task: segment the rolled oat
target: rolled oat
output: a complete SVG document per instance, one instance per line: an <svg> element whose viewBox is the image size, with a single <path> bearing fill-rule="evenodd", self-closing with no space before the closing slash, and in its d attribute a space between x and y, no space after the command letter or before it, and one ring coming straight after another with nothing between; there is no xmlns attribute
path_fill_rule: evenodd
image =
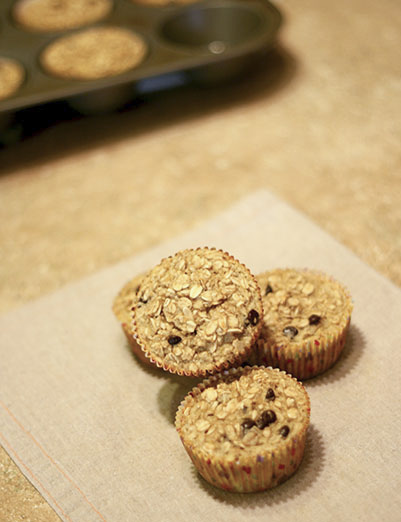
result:
<svg viewBox="0 0 401 522"><path fill-rule="evenodd" d="M257 276L263 297L264 315L261 333L249 360L251 364L262 364L281 368L299 379L305 379L320 374L331 366L338 358L344 346L352 312L352 300L347 290L338 282L322 273L309 270L277 269Z"/></svg>
<svg viewBox="0 0 401 522"><path fill-rule="evenodd" d="M245 492L265 490L283 481L295 472L301 462L310 414L310 403L308 395L302 385L293 378L280 370L262 367L247 367L228 370L206 380L191 391L179 407L176 418L176 427L184 446L195 465L204 478L214 485L227 490ZM292 401L289 408L286 399L289 391Z"/></svg>
<svg viewBox="0 0 401 522"><path fill-rule="evenodd" d="M138 342L147 356L160 367L173 373L189 375L206 375L242 362L246 357L259 333L263 311L259 287L255 279L247 268L228 254L220 250L204 248L193 250L185 250L161 261L159 265L149 272L142 282L133 316L134 324L133 328Z"/></svg>

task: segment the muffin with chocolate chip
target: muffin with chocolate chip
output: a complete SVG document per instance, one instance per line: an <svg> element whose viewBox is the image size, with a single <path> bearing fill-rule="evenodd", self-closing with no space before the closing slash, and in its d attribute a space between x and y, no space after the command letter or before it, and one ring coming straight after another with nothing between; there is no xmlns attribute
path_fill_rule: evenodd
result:
<svg viewBox="0 0 401 522"><path fill-rule="evenodd" d="M126 337L135 356L139 358L144 363L153 366L153 364L145 356L140 347L135 340L133 334L131 317L133 308L137 302L137 296L144 274L136 276L127 282L121 289L113 301L112 309L121 326Z"/></svg>
<svg viewBox="0 0 401 522"><path fill-rule="evenodd" d="M24 81L25 77L25 71L21 64L15 60L7 57L0 57L0 100L3 100L13 95L20 87Z"/></svg>
<svg viewBox="0 0 401 522"><path fill-rule="evenodd" d="M41 65L47 73L53 76L69 79L82 80L92 80L119 75L136 67L144 60L147 52L147 45L141 36L123 27L111 26L94 27L61 37L55 40L46 47L40 57Z"/></svg>
<svg viewBox="0 0 401 522"><path fill-rule="evenodd" d="M179 407L176 417L176 428L187 452L200 474L212 485L229 491L242 492L252 492L265 490L277 485L289 478L298 468L302 460L310 414L310 403L308 395L301 383L284 372L276 369L255 366L228 370L205 380L189 393Z"/></svg>
<svg viewBox="0 0 401 522"><path fill-rule="evenodd" d="M111 11L113 7L113 0L19 0L15 5L12 13L13 17L17 24L30 31L45 32L58 31L76 28L93 23L105 18Z"/></svg>
<svg viewBox="0 0 401 522"><path fill-rule="evenodd" d="M173 373L190 376L200 376L216 372L234 365L238 365L246 359L254 342L259 334L263 312L259 287L254 277L246 267L227 253L220 250L205 248L185 250L165 259L145 276L141 284L133 316L133 328L136 339L147 357L158 366Z"/></svg>
<svg viewBox="0 0 401 522"><path fill-rule="evenodd" d="M338 282L322 273L308 270L284 269L277 269L257 276L262 294L264 313L261 335L255 344L255 348L250 358L250 363L276 367L286 371L299 379L306 379L320 374L333 365L338 358L344 346L353 307L351 298L347 290Z"/></svg>

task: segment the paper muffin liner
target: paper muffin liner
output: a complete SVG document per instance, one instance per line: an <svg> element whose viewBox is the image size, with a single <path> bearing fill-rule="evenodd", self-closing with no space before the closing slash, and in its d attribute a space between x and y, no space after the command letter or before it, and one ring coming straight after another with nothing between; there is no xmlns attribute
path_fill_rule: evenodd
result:
<svg viewBox="0 0 401 522"><path fill-rule="evenodd" d="M141 348L145 356L151 363L164 370L171 373L189 377L204 377L218 373L227 369L240 366L246 360L251 356L256 341L259 337L262 325L262 320L260 320L257 326L254 330L252 338L248 344L248 346L244 346L240 353L233 353L224 361L209 368L199 368L193 371L186 369L177 367L154 357L151 352L151 348L142 340L139 333L135 315L136 310L134 306L132 320L132 330L134 339ZM190 251L191 252L196 252L200 250L214 250L222 253L235 263L239 263L248 273L255 282L258 294L258 299L260 307L260 318L263 318L263 303L258 282L247 266L239 261L226 251L212 247L200 247L183 250L162 259L155 268L167 259L170 259L180 252Z"/></svg>
<svg viewBox="0 0 401 522"><path fill-rule="evenodd" d="M345 345L348 329L349 331L350 319L348 318L347 323L337 335L329 336L319 336L319 338L309 340L302 345L298 344L293 346L289 345L284 346L271 343L260 338L256 341L253 352L249 359L249 364L258 364L280 368L298 379L305 380L321 374L330 368L338 359Z"/></svg>
<svg viewBox="0 0 401 522"><path fill-rule="evenodd" d="M234 460L224 456L207 453L202 447L198 447L190 441L186 440L181 429L185 421L185 410L190 402L209 386L214 384L221 379L221 375L215 375L205 380L192 389L181 403L177 411L175 424L182 443L185 449L197 470L204 479L214 486L227 491L245 493L263 491L279 485L294 474L302 462L310 418L310 402L308 394L302 384L295 378L276 368L269 367L267 369L284 374L301 388L308 400L307 417L298 436L281 441L273 451L260 449L257 455L248 455L245 450L242 455ZM225 377L230 375L239 376L247 370L251 370L260 366L254 366L246 368L233 368L223 373Z"/></svg>
<svg viewBox="0 0 401 522"><path fill-rule="evenodd" d="M353 306L351 296L348 290L335 279L320 271L304 269L296 271L312 273L337 284L347 298L347 307L342 320L336 332L330 334L320 333L307 340L301 341L292 341L285 344L277 343L273 340L264 338L263 333L258 337L248 360L249 364L277 367L300 380L305 380L316 376L326 371L336 362L344 348L350 324Z"/></svg>
<svg viewBox="0 0 401 522"><path fill-rule="evenodd" d="M142 363L148 366L154 367L154 364L146 357L141 348L138 344L130 331L130 327L126 324L122 322L121 326L124 333L127 339L132 352Z"/></svg>

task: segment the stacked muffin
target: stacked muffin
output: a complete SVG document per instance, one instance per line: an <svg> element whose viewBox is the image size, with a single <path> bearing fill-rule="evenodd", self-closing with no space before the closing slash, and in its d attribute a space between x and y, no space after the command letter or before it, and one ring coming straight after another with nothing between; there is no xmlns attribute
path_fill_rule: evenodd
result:
<svg viewBox="0 0 401 522"><path fill-rule="evenodd" d="M296 471L302 460L310 414L309 396L298 379L310 378L323 372L335 362L343 349L353 307L348 292L337 282L321 273L306 270L280 269L254 276L247 267L227 253L217 249L199 248L180 252L163 260L149 272L128 282L114 299L113 310L119 320L135 354L148 363L175 374L205 378L181 403L176 416L176 427L185 448L200 474L213 485L230 491L249 492L265 490L282 482Z"/></svg>

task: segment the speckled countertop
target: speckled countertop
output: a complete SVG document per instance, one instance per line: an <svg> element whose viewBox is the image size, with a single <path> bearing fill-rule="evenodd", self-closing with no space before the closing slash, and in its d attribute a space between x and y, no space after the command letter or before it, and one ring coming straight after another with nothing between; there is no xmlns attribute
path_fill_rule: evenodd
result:
<svg viewBox="0 0 401 522"><path fill-rule="evenodd" d="M147 97L142 103L116 114L56 121L18 143L0 151L0 250L0 311L4 312L132 255L192 227L257 188L266 187L310 217L369 264L396 283L401 284L401 143L399 52L401 45L401 11L397 0L372 1L287 0L276 3L286 17L278 48L255 72L234 83L206 89L191 87ZM0 520L10 522L25 520L51 522L59 519L1 449L0 453Z"/></svg>

